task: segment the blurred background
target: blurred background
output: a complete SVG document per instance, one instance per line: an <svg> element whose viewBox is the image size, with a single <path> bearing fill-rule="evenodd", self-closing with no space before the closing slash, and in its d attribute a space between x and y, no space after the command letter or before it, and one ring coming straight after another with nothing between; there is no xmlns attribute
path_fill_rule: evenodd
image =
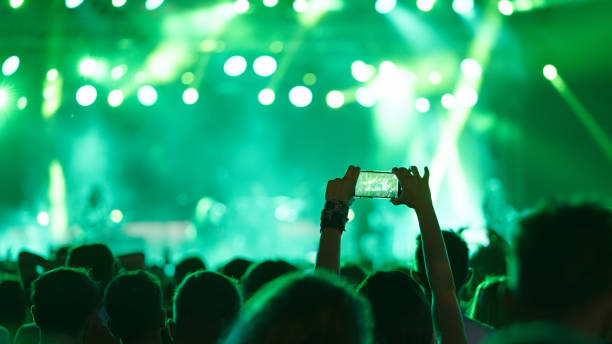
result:
<svg viewBox="0 0 612 344"><path fill-rule="evenodd" d="M42 254L65 243L105 242L118 254L143 250L151 262L197 254L214 266L236 256L255 258L283 257L294 260L314 261L326 181L343 175L348 164L360 165L363 169L389 171L393 166L426 165L432 169L431 186L442 227L467 229L463 234L472 246L487 245L486 227L507 235L516 215L543 200L583 196L612 200L612 87L612 0L124 0L0 0L0 256L14 257L21 248ZM417 228L411 211L393 207L387 200L357 199L353 207L343 245L343 258L385 264L412 259Z"/></svg>

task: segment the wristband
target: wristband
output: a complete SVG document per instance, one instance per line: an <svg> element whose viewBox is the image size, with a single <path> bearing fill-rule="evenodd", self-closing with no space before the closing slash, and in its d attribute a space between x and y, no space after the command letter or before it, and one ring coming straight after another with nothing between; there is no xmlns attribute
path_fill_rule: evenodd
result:
<svg viewBox="0 0 612 344"><path fill-rule="evenodd" d="M325 228L334 228L338 230L342 233L345 231L345 225L348 221L348 216L349 206L346 202L342 201L327 201L321 215L321 231Z"/></svg>

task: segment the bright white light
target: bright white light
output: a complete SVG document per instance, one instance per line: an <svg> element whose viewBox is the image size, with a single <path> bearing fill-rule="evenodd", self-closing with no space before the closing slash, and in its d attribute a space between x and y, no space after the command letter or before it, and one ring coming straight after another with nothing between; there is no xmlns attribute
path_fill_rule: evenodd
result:
<svg viewBox="0 0 612 344"><path fill-rule="evenodd" d="M328 93L326 97L326 101L329 107L335 109L339 108L344 105L344 101L345 101L343 93L337 90L333 90Z"/></svg>
<svg viewBox="0 0 612 344"><path fill-rule="evenodd" d="M479 62L473 59L469 58L468 59L464 59L461 63L460 67L463 74L469 77L474 79L479 78L482 74L482 68Z"/></svg>
<svg viewBox="0 0 612 344"><path fill-rule="evenodd" d="M88 106L92 105L95 101L97 97L97 92L95 88L90 85L86 85L81 87L77 90L76 97L77 102L82 106Z"/></svg>
<svg viewBox="0 0 612 344"><path fill-rule="evenodd" d="M40 225L44 227L48 226L50 222L50 218L47 212L42 211L38 213L37 217L37 221Z"/></svg>
<svg viewBox="0 0 612 344"><path fill-rule="evenodd" d="M145 4L145 8L148 10L154 10L160 7L164 2L164 0L146 0Z"/></svg>
<svg viewBox="0 0 612 344"><path fill-rule="evenodd" d="M249 10L250 4L248 0L236 0L234 3L234 10L239 14L247 12Z"/></svg>
<svg viewBox="0 0 612 344"><path fill-rule="evenodd" d="M442 76L440 72L436 71L433 71L429 73L428 78L429 82L435 85L440 84L442 81Z"/></svg>
<svg viewBox="0 0 612 344"><path fill-rule="evenodd" d="M111 77L113 80L117 80L121 78L127 71L127 66L125 65L115 66L111 71Z"/></svg>
<svg viewBox="0 0 612 344"><path fill-rule="evenodd" d="M127 1L125 0L112 0L112 5L115 7L121 7L125 5Z"/></svg>
<svg viewBox="0 0 612 344"><path fill-rule="evenodd" d="M43 97L45 100L49 100L54 97L55 93L55 91L54 87L50 86L43 89Z"/></svg>
<svg viewBox="0 0 612 344"><path fill-rule="evenodd" d="M151 106L155 104L157 100L157 93L155 89L151 86L149 85L145 85L141 87L140 87L137 92L137 97L140 103L145 106Z"/></svg>
<svg viewBox="0 0 612 344"><path fill-rule="evenodd" d="M75 8L82 4L83 2L83 0L65 0L65 4L67 8Z"/></svg>
<svg viewBox="0 0 612 344"><path fill-rule="evenodd" d="M194 81L195 77L193 73L189 72L185 72L181 77L181 82L186 85L188 85L192 83Z"/></svg>
<svg viewBox="0 0 612 344"><path fill-rule="evenodd" d="M46 79L50 82L54 82L57 78L59 74L57 69L54 68L49 70L46 75Z"/></svg>
<svg viewBox="0 0 612 344"><path fill-rule="evenodd" d="M27 98L23 96L18 99L17 104L18 109L21 110L25 109L27 105Z"/></svg>
<svg viewBox="0 0 612 344"><path fill-rule="evenodd" d="M18 56L11 56L5 60L2 66L2 72L5 76L9 76L15 73L19 67L20 63L20 60Z"/></svg>
<svg viewBox="0 0 612 344"><path fill-rule="evenodd" d="M273 103L275 99L275 94L273 90L268 88L261 90L258 95L258 101L263 105L269 105Z"/></svg>
<svg viewBox="0 0 612 344"><path fill-rule="evenodd" d="M109 94L107 100L110 106L112 107L116 107L122 104L122 103L124 99L124 95L122 91L115 89L117 90L112 90Z"/></svg>
<svg viewBox="0 0 612 344"><path fill-rule="evenodd" d="M355 97L358 103L363 106L366 107L371 107L375 105L376 103L376 96L372 89L368 87L361 87L356 90Z"/></svg>
<svg viewBox="0 0 612 344"><path fill-rule="evenodd" d="M95 60L91 58L87 58L83 60L82 60L80 64L79 65L79 69L80 73L84 76L90 76L94 74L95 73L97 64Z"/></svg>
<svg viewBox="0 0 612 344"><path fill-rule="evenodd" d="M416 110L419 112L424 113L430 110L430 104L429 100L423 97L421 97L416 99L415 104Z"/></svg>
<svg viewBox="0 0 612 344"><path fill-rule="evenodd" d="M417 7L422 11L427 12L431 11L434 5L435 1L436 0L417 0Z"/></svg>
<svg viewBox="0 0 612 344"><path fill-rule="evenodd" d="M147 74L143 71L140 71L135 74L134 79L139 84L144 82L147 78Z"/></svg>
<svg viewBox="0 0 612 344"><path fill-rule="evenodd" d="M374 67L366 64L362 61L358 60L351 63L351 71L352 75L357 81L364 82L369 81L376 72Z"/></svg>
<svg viewBox="0 0 612 344"><path fill-rule="evenodd" d="M199 94L197 90L194 88L189 88L184 91L184 92L182 96L184 103L190 105L196 103L199 98Z"/></svg>
<svg viewBox="0 0 612 344"><path fill-rule="evenodd" d="M3 108L8 102L8 94L7 90L3 89L0 89L0 108Z"/></svg>
<svg viewBox="0 0 612 344"><path fill-rule="evenodd" d="M375 4L375 7L376 11L383 14L391 12L395 7L396 5L396 0L377 0Z"/></svg>
<svg viewBox="0 0 612 344"><path fill-rule="evenodd" d="M393 62L389 61L384 61L380 64L379 69L379 73L382 74L394 74L397 72L397 68Z"/></svg>
<svg viewBox="0 0 612 344"><path fill-rule="evenodd" d="M123 214L120 210L116 209L115 209L111 211L110 216L111 221L115 223L120 223L123 219Z"/></svg>
<svg viewBox="0 0 612 344"><path fill-rule="evenodd" d="M263 2L264 6L269 7L273 7L277 5L278 4L278 0L263 0Z"/></svg>
<svg viewBox="0 0 612 344"><path fill-rule="evenodd" d="M513 3L507 0L500 0L498 3L498 9L502 14L507 16L512 15L514 11L514 8Z"/></svg>
<svg viewBox="0 0 612 344"><path fill-rule="evenodd" d="M453 0L452 5L453 10L457 13L463 15L465 15L469 13L473 10L474 6L474 0Z"/></svg>
<svg viewBox="0 0 612 344"><path fill-rule="evenodd" d="M441 103L443 107L450 110L451 109L455 107L456 103L456 100L454 95L446 93L448 94L444 94L441 99Z"/></svg>
<svg viewBox="0 0 612 344"><path fill-rule="evenodd" d="M293 7L296 12L300 13L305 12L308 8L308 2L305 0L295 0L293 3Z"/></svg>
<svg viewBox="0 0 612 344"><path fill-rule="evenodd" d="M23 4L24 0L10 0L10 6L13 8L18 8Z"/></svg>
<svg viewBox="0 0 612 344"><path fill-rule="evenodd" d="M459 104L464 107L472 107L477 104L478 99L478 95L476 91L472 88L470 87L463 87L459 89L458 89L456 93L456 99L458 103Z"/></svg>
<svg viewBox="0 0 612 344"><path fill-rule="evenodd" d="M290 90L289 95L290 102L297 107L304 107L308 106L311 102L313 97L311 91L307 87L303 86L296 86Z"/></svg>
<svg viewBox="0 0 612 344"><path fill-rule="evenodd" d="M247 62L245 58L241 56L233 56L226 61L224 65L224 71L227 75L235 77L240 75L244 73L247 67Z"/></svg>
<svg viewBox="0 0 612 344"><path fill-rule="evenodd" d="M265 77L272 75L276 71L277 67L277 62L273 57L269 56L261 56L256 58L253 64L253 68L256 74Z"/></svg>
<svg viewBox="0 0 612 344"><path fill-rule="evenodd" d="M550 64L547 64L543 69L543 74L546 79L550 80L554 80L557 76L558 75L556 67Z"/></svg>

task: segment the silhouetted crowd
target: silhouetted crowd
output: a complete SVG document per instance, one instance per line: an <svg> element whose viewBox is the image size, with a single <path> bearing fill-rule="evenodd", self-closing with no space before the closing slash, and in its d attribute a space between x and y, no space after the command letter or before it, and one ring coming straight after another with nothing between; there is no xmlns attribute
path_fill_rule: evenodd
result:
<svg viewBox="0 0 612 344"><path fill-rule="evenodd" d="M429 173L426 167L422 175L416 167L392 169L402 186L402 193L389 204L410 208L415 212L420 228L414 266L398 265L375 271L366 263L341 263L341 242L360 169L351 165L344 177L328 181L321 219L321 238L315 267L298 265L282 260L253 261L241 258L230 260L217 271L209 270L199 257L187 257L177 264L171 277L158 267L146 266L143 253L117 256L105 245L96 243L61 248L48 258L21 251L16 262L3 262L0 278L0 344L84 344L329 343L429 344L434 343L612 343L612 211L601 204L590 202L548 204L520 216L509 242L489 229L490 244L480 248L471 255L460 231L440 230L428 185Z"/></svg>

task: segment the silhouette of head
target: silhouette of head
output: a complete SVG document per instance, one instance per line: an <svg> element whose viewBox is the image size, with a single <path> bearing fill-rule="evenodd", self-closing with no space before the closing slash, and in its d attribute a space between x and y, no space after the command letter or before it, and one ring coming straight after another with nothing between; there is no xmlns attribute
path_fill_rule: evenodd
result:
<svg viewBox="0 0 612 344"><path fill-rule="evenodd" d="M71 268L58 268L43 274L34 281L32 291L32 312L35 322L43 335L60 335L77 336L84 331L90 319L97 309L99 304L99 291L95 283L84 270L79 270Z"/></svg>
<svg viewBox="0 0 612 344"><path fill-rule="evenodd" d="M286 343L369 343L371 335L371 323L367 303L348 287L334 279L319 275L313 276L304 276L294 274L282 277L267 285L246 304L237 325L232 330L226 342L230 344L247 343L267 343L271 344Z"/></svg>
<svg viewBox="0 0 612 344"><path fill-rule="evenodd" d="M22 287L20 282L16 280L6 279L0 283L0 325L5 327L11 333L14 335L16 331L25 319L28 306L26 294Z"/></svg>
<svg viewBox="0 0 612 344"><path fill-rule="evenodd" d="M269 260L253 265L249 268L243 277L241 284L244 299L247 300L258 290L267 283L283 275L298 270L295 266L287 262L280 260Z"/></svg>
<svg viewBox="0 0 612 344"><path fill-rule="evenodd" d="M252 264L253 262L249 260L241 258L234 258L223 267L221 271L225 276L232 278L238 281L240 281L243 276L248 269Z"/></svg>
<svg viewBox="0 0 612 344"><path fill-rule="evenodd" d="M349 284L354 287L358 286L364 281L367 276L366 272L360 265L351 263L347 263L342 266L340 270L340 276Z"/></svg>
<svg viewBox="0 0 612 344"><path fill-rule="evenodd" d="M505 292L507 283L506 277L499 277L491 276L481 283L478 287L472 303L471 316L474 319L499 329L508 325L508 308L506 302Z"/></svg>
<svg viewBox="0 0 612 344"><path fill-rule="evenodd" d="M150 273L140 270L119 275L110 282L106 290L104 298L104 304L109 317L109 328L115 335L128 342L147 336L157 334L163 325L165 315L162 309L162 293L159 280Z"/></svg>
<svg viewBox="0 0 612 344"><path fill-rule="evenodd" d="M106 245L100 244L91 244L73 247L69 252L66 261L66 265L71 267L82 268L88 270L91 277L100 284L101 290L104 290L106 286L114 276L116 273L116 261L111 251Z"/></svg>
<svg viewBox="0 0 612 344"><path fill-rule="evenodd" d="M433 326L429 308L429 304L419 286L408 274L400 271L378 271L368 277L359 287L358 293L363 296L369 301L374 321L374 343L399 343L430 344L433 339Z"/></svg>
<svg viewBox="0 0 612 344"><path fill-rule="evenodd" d="M206 265L200 258L196 257L190 257L184 259L177 264L174 275L176 285L180 284L187 275L193 272L206 269Z"/></svg>
<svg viewBox="0 0 612 344"><path fill-rule="evenodd" d="M461 288L469 279L471 274L468 265L469 250L466 243L459 235L454 232L443 229L442 233L450 265L452 270L455 287L458 293ZM428 291L429 289L429 284L426 275L425 264L424 260L422 239L420 234L417 239L417 246L415 254L415 257L417 265L417 274L419 277L419 281L424 288Z"/></svg>
<svg viewBox="0 0 612 344"><path fill-rule="evenodd" d="M173 320L170 324L172 336L175 344L206 343L216 343L225 335L231 324L237 319L242 303L241 296L234 282L228 278L218 273L206 271L198 271L187 276L179 286L174 297L174 305Z"/></svg>

